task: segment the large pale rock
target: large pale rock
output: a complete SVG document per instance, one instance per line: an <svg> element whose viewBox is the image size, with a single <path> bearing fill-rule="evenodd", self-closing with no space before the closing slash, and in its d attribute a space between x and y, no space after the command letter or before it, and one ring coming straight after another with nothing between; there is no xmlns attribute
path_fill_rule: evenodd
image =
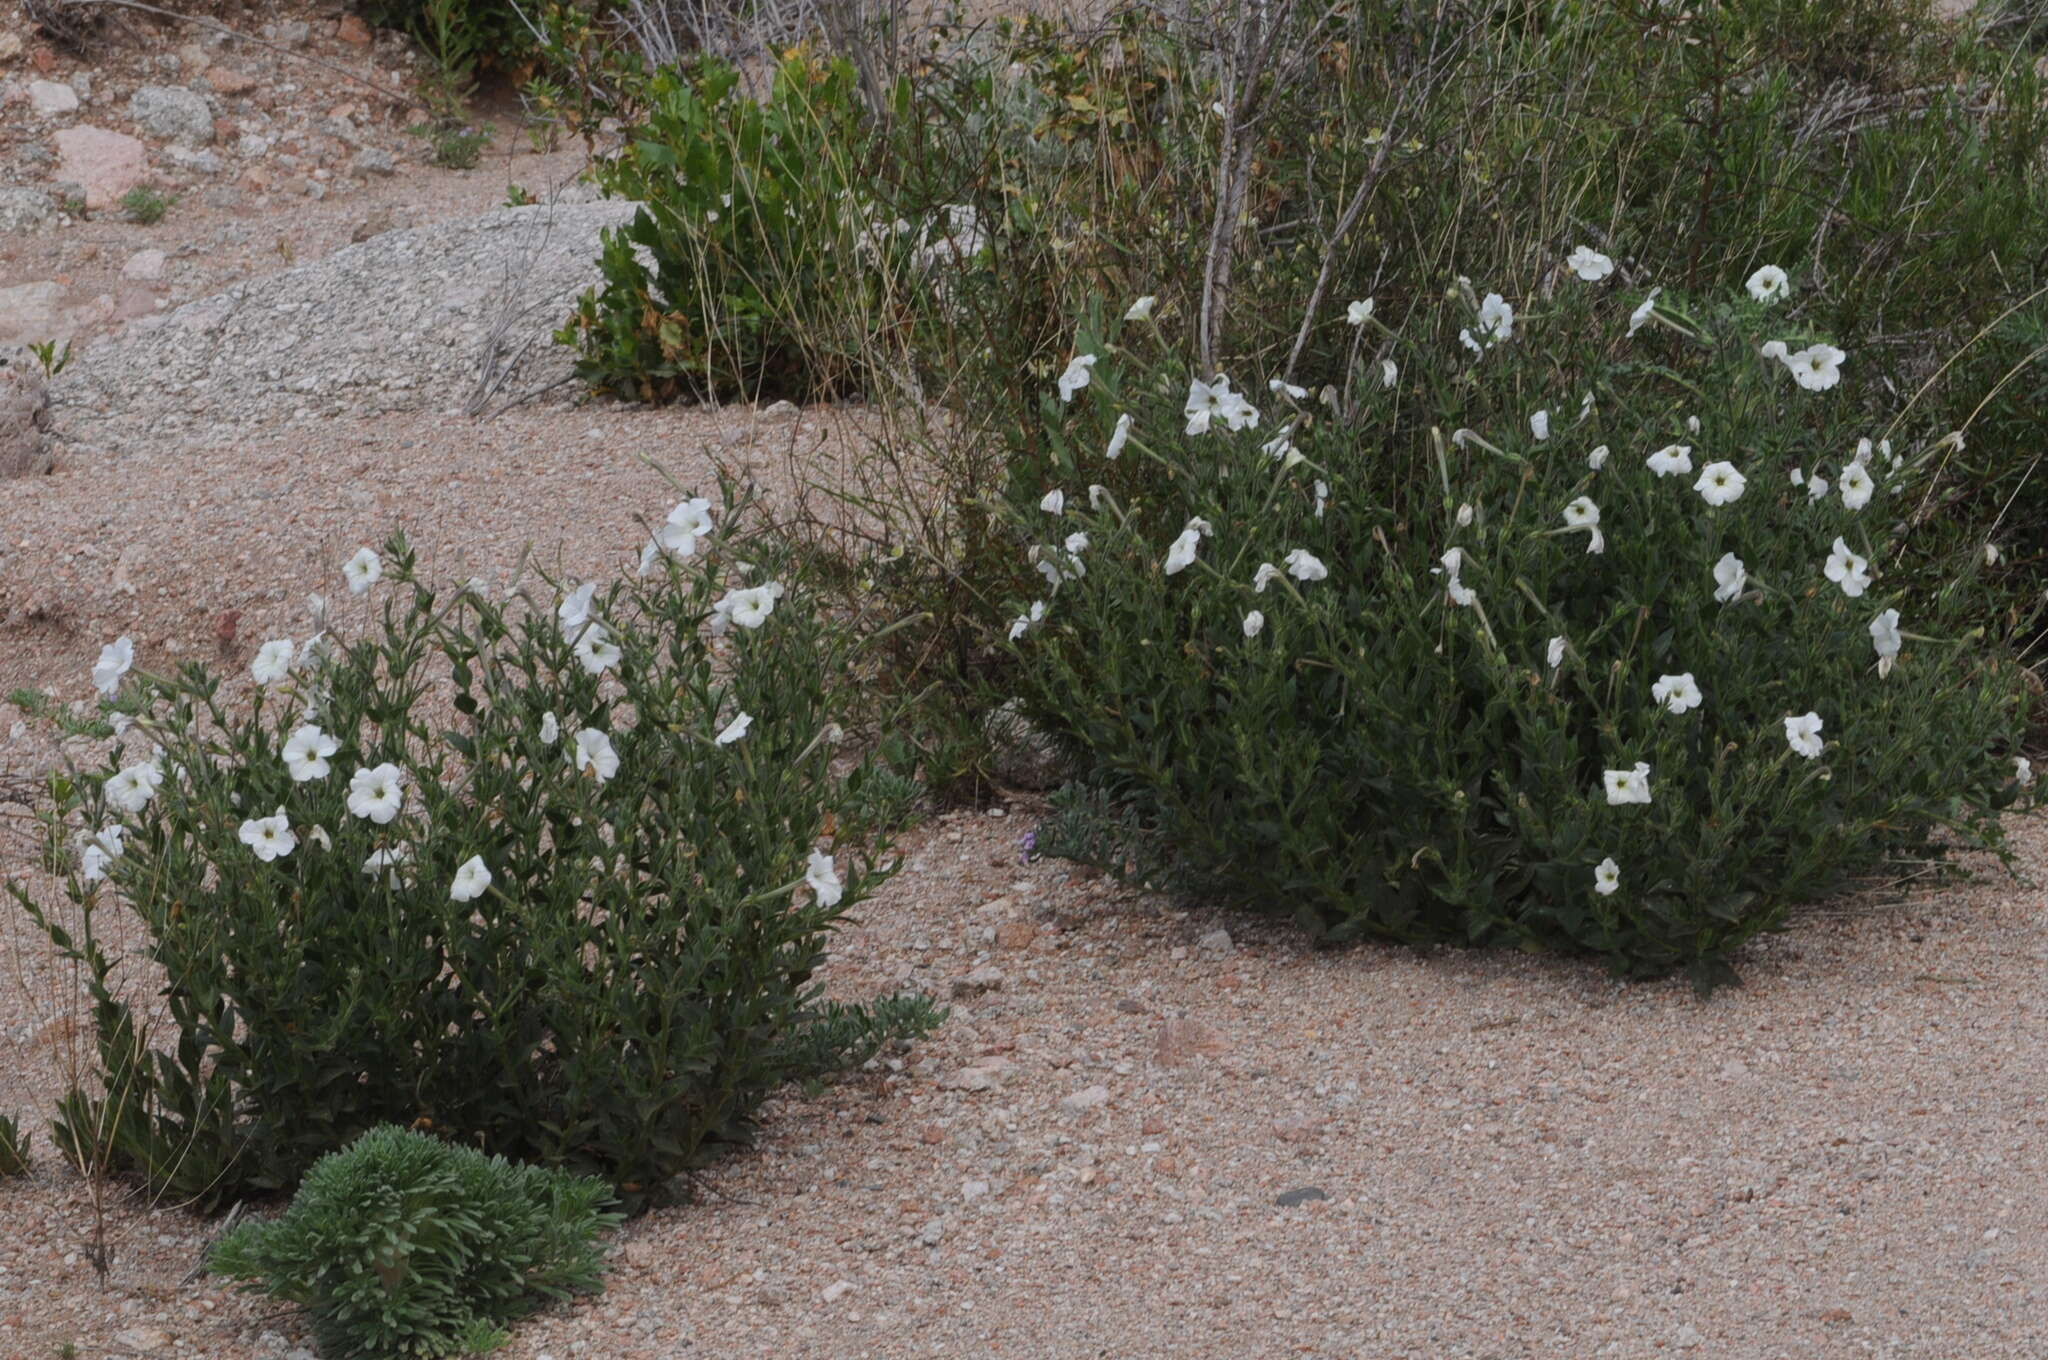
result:
<svg viewBox="0 0 2048 1360"><path fill-rule="evenodd" d="M139 127L153 136L193 146L207 145L214 140L215 132L212 111L204 98L190 89L174 86L143 86L132 96L129 106L130 115Z"/></svg>
<svg viewBox="0 0 2048 1360"><path fill-rule="evenodd" d="M29 343L58 338L57 332L65 289L60 283L48 280L0 289L0 350Z"/></svg>
<svg viewBox="0 0 2048 1360"><path fill-rule="evenodd" d="M102 210L116 206L127 192L145 183L149 174L146 146L135 137L90 125L81 125L59 131L53 138L60 158L58 178L76 183L84 187L87 209Z"/></svg>
<svg viewBox="0 0 2048 1360"><path fill-rule="evenodd" d="M30 82L28 87L30 103L35 112L47 118L76 111L80 106L79 97L72 86L63 82L37 80Z"/></svg>
<svg viewBox="0 0 2048 1360"><path fill-rule="evenodd" d="M49 195L40 190L26 187L0 187L0 236L33 232L51 225L57 216L57 209Z"/></svg>
<svg viewBox="0 0 2048 1360"><path fill-rule="evenodd" d="M40 374L15 365L0 369L0 480L40 474L49 470L50 464L44 436L49 424L46 386Z"/></svg>

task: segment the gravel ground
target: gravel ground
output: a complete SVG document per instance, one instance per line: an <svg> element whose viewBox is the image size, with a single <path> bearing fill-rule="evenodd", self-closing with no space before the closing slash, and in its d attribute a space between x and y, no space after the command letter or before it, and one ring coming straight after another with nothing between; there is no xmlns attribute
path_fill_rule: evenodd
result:
<svg viewBox="0 0 2048 1360"><path fill-rule="evenodd" d="M652 1213L623 1230L609 1291L520 1326L509 1360L960 1355L1174 1357L1872 1356L1950 1360L2048 1355L2048 1254L2041 1129L2048 1112L2048 1010L2037 981L2048 955L2048 822L2014 823L2025 878L1984 877L1911 897L1842 904L1748 955L1745 987L1700 1004L1681 983L1620 986L1586 964L1497 953L1307 950L1294 932L1132 892L1058 863L1019 861L1036 808L1023 802L933 820L907 838L908 867L837 941L827 977L844 996L915 985L952 1001L945 1028L893 1065L767 1109L761 1148L714 1169L697 1204ZM505 578L527 545L578 574L629 555L635 520L675 499L641 453L701 486L718 458L773 480L792 444L814 460L834 455L833 412L667 411L526 407L481 424L420 412L257 425L216 447L121 446L75 451L53 477L7 484L0 502L0 692L26 683L81 700L100 643L131 632L145 664L202 654L240 666L263 638L302 628L306 593L340 594L337 567L354 547L406 527L435 576ZM212 1228L177 1208L109 1207L114 1270L102 1287L85 1257L92 1209L81 1183L46 1155L32 1177L0 1185L0 1357L143 1355L282 1360L309 1343L295 1315L189 1275ZM0 944L0 1108L41 1119L79 1035L46 1005L61 976L9 915ZM0 782L47 769L57 753L0 702ZM19 827L0 817L0 871L37 882Z"/></svg>

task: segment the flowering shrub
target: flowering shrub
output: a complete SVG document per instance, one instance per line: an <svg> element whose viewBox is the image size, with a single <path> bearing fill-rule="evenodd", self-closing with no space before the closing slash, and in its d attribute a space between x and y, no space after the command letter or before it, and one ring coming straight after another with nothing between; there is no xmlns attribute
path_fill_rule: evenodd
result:
<svg viewBox="0 0 2048 1360"><path fill-rule="evenodd" d="M1040 842L1049 849L1295 918L1318 935L1592 950L1631 975L1687 968L1703 988L1729 978L1732 951L1791 909L1898 855L2001 842L1997 813L2021 798L2030 771L2017 756L2018 671L1967 625L1975 552L1931 598L1890 588L1908 493L1952 442L1858 430L1838 385L1856 358L1774 312L1768 277L1713 305L1619 287L1582 254L1529 316L1508 299L1466 291L1458 336L1395 334L1359 299L1339 312L1391 356L1380 371L1321 389L1186 375L1142 300L1119 322L1085 324L1063 380L1042 399L1054 452L1044 482L1012 488L1040 589L1008 626L1028 704L1085 769ZM1402 459L1384 440L1433 402L1444 417L1417 451L1434 489L1425 497L1367 475ZM1474 430L1452 425L1459 408L1493 413Z"/></svg>
<svg viewBox="0 0 2048 1360"><path fill-rule="evenodd" d="M392 1126L382 1126L313 1164L287 1211L279 1219L245 1223L218 1242L208 1258L211 1269L307 1307L318 1348L331 1360L403 1356L427 1359L487 1352L504 1341L503 1326L547 1302L600 1288L604 1264L594 1236L618 1220L601 1210L611 1195L603 1181L509 1162Z"/></svg>
<svg viewBox="0 0 2048 1360"><path fill-rule="evenodd" d="M934 1021L921 997L860 1008L818 1004L810 979L829 930L887 874L885 818L901 797L861 766L839 774L833 687L854 644L814 616L802 580L722 533L706 500L685 501L649 537L638 577L535 600L428 588L402 539L352 558L344 575L376 620L359 638L324 618L311 640L273 642L256 653L252 704L228 702L219 677L190 665L172 677L131 673L132 647L110 645L95 672L123 737L102 771L69 779L52 834L75 826L81 839L61 850L74 909L69 917L12 894L93 980L106 1096L67 1101L65 1139L182 1196L215 1200L244 1189L290 1186L314 1160L382 1121L431 1129L485 1151L608 1176L630 1205L748 1132L754 1108L780 1082L830 1072ZM141 917L174 1034L169 1051L151 1051L94 925L109 887Z"/></svg>

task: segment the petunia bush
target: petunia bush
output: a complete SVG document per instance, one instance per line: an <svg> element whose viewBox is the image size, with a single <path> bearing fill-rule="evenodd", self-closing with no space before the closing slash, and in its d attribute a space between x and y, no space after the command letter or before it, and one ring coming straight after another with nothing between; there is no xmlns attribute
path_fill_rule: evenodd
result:
<svg viewBox="0 0 2048 1360"><path fill-rule="evenodd" d="M316 635L259 650L246 701L197 664L163 676L139 670L127 639L108 647L94 673L117 738L104 766L62 778L49 827L67 904L9 891L90 979L102 1068L97 1089L74 1091L59 1114L58 1139L78 1163L137 1173L154 1188L204 1203L293 1184L312 1162L383 1122L430 1130L488 1153L605 1177L635 1207L749 1132L759 1103L781 1083L825 1075L934 1023L924 998L897 996L859 1007L821 1000L813 977L830 931L889 874L888 829L901 811L901 790L840 748L841 681L861 641L818 617L803 576L694 497L649 531L638 574L493 598L478 585L440 591L422 579L404 539L357 553L344 569L351 605L320 605ZM141 921L146 972L113 948L122 905ZM161 988L160 1005L132 1005L140 987Z"/></svg>
<svg viewBox="0 0 2048 1360"><path fill-rule="evenodd" d="M1841 384L1856 356L1776 312L1769 275L1702 300L1612 284L1587 248L1526 307L1458 281L1465 322L1453 333L1405 335L1382 326L1368 298L1333 304L1381 361L1313 382L1191 373L1147 302L1082 322L1070 366L1040 404L1050 455L1021 469L1008 501L1036 587L1006 627L1026 704L1079 769L1038 844L1125 874L1295 919L1319 938L1498 944L1595 953L1629 976L1687 969L1703 990L1730 979L1736 949L1805 903L1897 863L1964 846L2002 849L1999 813L2027 796L2018 667L1969 623L1981 551L1957 557L1946 588L1909 595L1891 589L1889 567L1914 524L1915 488L1958 437L1913 429L1910 410L1876 426ZM1385 485L1368 472L1413 462L1420 474Z"/></svg>

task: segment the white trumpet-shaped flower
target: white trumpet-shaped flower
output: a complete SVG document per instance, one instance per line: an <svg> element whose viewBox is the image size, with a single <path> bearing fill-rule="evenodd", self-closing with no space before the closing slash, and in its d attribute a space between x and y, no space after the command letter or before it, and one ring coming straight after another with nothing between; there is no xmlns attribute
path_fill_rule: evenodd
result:
<svg viewBox="0 0 2048 1360"><path fill-rule="evenodd" d="M1899 628L1899 614L1897 608L1888 608L1877 615L1867 626L1878 661L1878 669L1881 678L1888 675L1902 649L1903 640Z"/></svg>
<svg viewBox="0 0 2048 1360"><path fill-rule="evenodd" d="M723 729L716 735L715 744L722 746L731 745L743 739L747 734L753 721L752 716L742 711Z"/></svg>
<svg viewBox="0 0 2048 1360"><path fill-rule="evenodd" d="M104 789L107 800L124 812L139 813L155 796L163 781L162 769L155 760L126 766L107 780Z"/></svg>
<svg viewBox="0 0 2048 1360"><path fill-rule="evenodd" d="M1608 256L1585 245L1578 245L1566 259L1566 265L1580 280L1597 283L1611 275L1614 269L1614 261Z"/></svg>
<svg viewBox="0 0 2048 1360"><path fill-rule="evenodd" d="M1807 759L1813 759L1822 754L1824 744L1821 735L1823 721L1817 713L1811 711L1802 715L1786 717L1782 722L1788 744L1795 753Z"/></svg>
<svg viewBox="0 0 2048 1360"><path fill-rule="evenodd" d="M403 806L405 777L397 765L386 762L373 767L359 769L351 778L346 804L351 814L379 825L387 825L397 817Z"/></svg>
<svg viewBox="0 0 2048 1360"><path fill-rule="evenodd" d="M294 649L293 641L287 638L268 641L259 648L251 665L251 677L259 684L267 686L280 682L289 675Z"/></svg>
<svg viewBox="0 0 2048 1360"><path fill-rule="evenodd" d="M111 697L118 692L122 679L132 668L134 656L133 640L125 635L104 646L92 670L92 682L103 696Z"/></svg>
<svg viewBox="0 0 2048 1360"><path fill-rule="evenodd" d="M1671 444L1650 455L1645 464L1660 477L1689 474L1693 470L1690 446Z"/></svg>
<svg viewBox="0 0 2048 1360"><path fill-rule="evenodd" d="M620 764L618 756L608 736L600 730L587 728L578 731L573 738L570 756L573 767L580 773L589 773L600 781L608 781L616 775Z"/></svg>
<svg viewBox="0 0 2048 1360"><path fill-rule="evenodd" d="M1729 603L1738 598L1746 587L1748 579L1745 564L1732 552L1727 552L1714 564L1713 573L1716 584L1715 598L1718 603Z"/></svg>
<svg viewBox="0 0 2048 1360"><path fill-rule="evenodd" d="M1746 487L1746 480L1733 464L1725 461L1716 461L1703 468L1694 488L1710 506L1718 507L1728 505L1741 497Z"/></svg>
<svg viewBox="0 0 2048 1360"><path fill-rule="evenodd" d="M1838 477L1837 482L1843 504L1848 510L1859 511L1868 504L1875 490L1875 483L1866 466L1861 462L1853 462L1842 470Z"/></svg>
<svg viewBox="0 0 2048 1360"><path fill-rule="evenodd" d="M283 759L292 781L303 783L324 779L331 771L330 759L339 751L338 742L316 725L306 723L294 731L283 748Z"/></svg>
<svg viewBox="0 0 2048 1360"><path fill-rule="evenodd" d="M1091 378L1091 371L1097 362L1097 355L1085 354L1074 357L1056 382L1062 403L1069 403L1077 391L1089 385Z"/></svg>
<svg viewBox="0 0 2048 1360"><path fill-rule="evenodd" d="M1789 278L1783 269L1775 265L1764 265L1750 275L1745 285L1749 294L1755 301L1769 305L1783 299L1790 291Z"/></svg>
<svg viewBox="0 0 2048 1360"><path fill-rule="evenodd" d="M1608 805L1649 804L1652 800L1650 782L1651 766L1645 762L1638 762L1629 770L1605 770L1603 777L1606 799Z"/></svg>
<svg viewBox="0 0 2048 1360"><path fill-rule="evenodd" d="M843 895L843 886L831 856L814 849L809 854L805 877L805 881L812 891L818 905L828 908L837 906Z"/></svg>
<svg viewBox="0 0 2048 1360"><path fill-rule="evenodd" d="M373 587L382 577L382 564L378 555L370 548L362 547L343 565L343 574L351 592L355 594L363 594Z"/></svg>
<svg viewBox="0 0 2048 1360"><path fill-rule="evenodd" d="M1620 887L1620 867L1615 859L1610 856L1603 859L1594 872L1594 891L1601 896L1612 895Z"/></svg>
<svg viewBox="0 0 2048 1360"><path fill-rule="evenodd" d="M1665 674L1652 685L1652 700L1665 707L1673 714L1682 714L1701 705L1703 697L1691 672L1679 674Z"/></svg>
<svg viewBox="0 0 2048 1360"><path fill-rule="evenodd" d="M298 843L283 808L279 806L271 817L244 821L240 826L238 836L242 843L248 846L259 860L267 863L289 855Z"/></svg>
<svg viewBox="0 0 2048 1360"><path fill-rule="evenodd" d="M1837 537L1823 567L1827 579L1838 584L1847 597L1856 598L1863 595L1871 582L1867 560L1850 549L1843 538Z"/></svg>
<svg viewBox="0 0 2048 1360"><path fill-rule="evenodd" d="M1290 551L1283 560L1287 563L1288 574L1300 581L1307 582L1319 581L1327 578L1328 571L1324 563L1305 549L1297 548Z"/></svg>
<svg viewBox="0 0 2048 1360"><path fill-rule="evenodd" d="M480 856L473 856L457 868L450 889L450 900L457 902L469 902L479 897L491 886L493 875Z"/></svg>

